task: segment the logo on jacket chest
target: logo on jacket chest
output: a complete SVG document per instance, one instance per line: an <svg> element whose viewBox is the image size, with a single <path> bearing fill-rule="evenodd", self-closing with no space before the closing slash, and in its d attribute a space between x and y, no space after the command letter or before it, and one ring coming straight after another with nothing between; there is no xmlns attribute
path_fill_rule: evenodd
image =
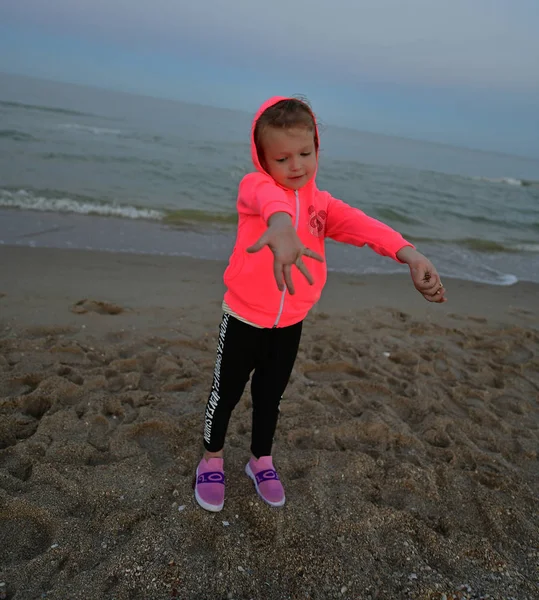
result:
<svg viewBox="0 0 539 600"><path fill-rule="evenodd" d="M309 217L309 229L311 234L316 237L323 237L326 223L327 215L326 211L322 210L317 211L313 205L310 205L308 209Z"/></svg>

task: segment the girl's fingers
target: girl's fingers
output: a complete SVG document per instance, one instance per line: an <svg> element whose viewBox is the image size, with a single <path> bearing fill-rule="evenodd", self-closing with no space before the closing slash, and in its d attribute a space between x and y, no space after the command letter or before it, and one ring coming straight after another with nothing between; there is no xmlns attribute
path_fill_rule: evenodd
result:
<svg viewBox="0 0 539 600"><path fill-rule="evenodd" d="M292 279L291 265L284 265L283 269L285 283L288 290L291 295L295 294L295 290L294 285Z"/></svg>
<svg viewBox="0 0 539 600"><path fill-rule="evenodd" d="M248 253L255 253L259 251L265 246L268 244L268 240L265 232L253 245L246 249Z"/></svg>
<svg viewBox="0 0 539 600"><path fill-rule="evenodd" d="M279 290L282 291L284 290L284 284L285 286L283 275L283 266L281 262L277 260L274 260L274 276Z"/></svg>
<svg viewBox="0 0 539 600"><path fill-rule="evenodd" d="M314 280L311 274L302 259L299 257L296 262L296 266L299 270L304 276L307 280L310 285L313 285L314 281Z"/></svg>
<svg viewBox="0 0 539 600"><path fill-rule="evenodd" d="M287 288L290 294L294 294L295 290L292 278L292 264L287 264L276 258L274 260L274 276L279 290L282 291ZM299 252L294 263L293 263L307 280L310 285L314 285L314 279L303 260L304 256L323 262L324 258L319 254L308 248L305 248ZM265 245L265 241L262 237L259 241L248 249L249 252L255 252Z"/></svg>
<svg viewBox="0 0 539 600"><path fill-rule="evenodd" d="M319 254L315 252L308 248L305 248L302 253L303 255L316 260L320 262L324 261L323 257Z"/></svg>
<svg viewBox="0 0 539 600"><path fill-rule="evenodd" d="M431 302L442 303L447 301L447 298L445 298L445 290L443 287L439 287L438 290L433 293L427 293L423 292L422 294L424 298Z"/></svg>

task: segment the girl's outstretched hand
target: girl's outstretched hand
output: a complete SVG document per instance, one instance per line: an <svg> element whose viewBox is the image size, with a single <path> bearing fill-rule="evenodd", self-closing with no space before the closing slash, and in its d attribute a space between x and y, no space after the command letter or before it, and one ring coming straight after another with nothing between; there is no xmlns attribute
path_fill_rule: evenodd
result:
<svg viewBox="0 0 539 600"><path fill-rule="evenodd" d="M423 296L427 300L431 302L442 303L446 302L445 289L440 279L438 272L430 261L424 256L410 246L406 246L397 252L397 258L409 265L411 276L415 287Z"/></svg>
<svg viewBox="0 0 539 600"><path fill-rule="evenodd" d="M274 275L279 290L283 291L286 287L291 295L295 293L291 271L293 264L297 267L311 285L314 281L302 258L307 257L323 262L323 257L303 245L295 230L290 216L286 213L275 213L268 219L268 228L255 244L247 248L247 252L253 253L260 251L266 244L274 254Z"/></svg>

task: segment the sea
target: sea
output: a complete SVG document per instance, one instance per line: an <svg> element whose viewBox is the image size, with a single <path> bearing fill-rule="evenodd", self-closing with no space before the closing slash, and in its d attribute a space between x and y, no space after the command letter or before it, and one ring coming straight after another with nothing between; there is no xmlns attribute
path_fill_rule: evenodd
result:
<svg viewBox="0 0 539 600"><path fill-rule="evenodd" d="M46 247L193 257L211 260L227 260L235 241L237 187L242 177L254 168L250 157L249 132L252 115L243 112L0 73L0 244L42 248ZM326 123L322 113L321 152L317 186L398 230L434 262L444 279L453 278L506 286L521 281L539 282L539 160L351 130ZM357 248L329 241L327 248L329 270L358 274L404 273L407 268L366 248Z"/></svg>

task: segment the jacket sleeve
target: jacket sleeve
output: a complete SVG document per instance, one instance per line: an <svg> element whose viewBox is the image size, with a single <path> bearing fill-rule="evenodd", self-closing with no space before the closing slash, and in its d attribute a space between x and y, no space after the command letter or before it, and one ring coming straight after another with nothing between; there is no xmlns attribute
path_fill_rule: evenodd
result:
<svg viewBox="0 0 539 600"><path fill-rule="evenodd" d="M366 245L380 255L389 257L400 263L396 255L399 250L406 246L415 247L411 243L405 240L401 234L382 222L370 217L360 210L351 206L340 200L332 197L328 192L326 236L340 242L346 243L360 247Z"/></svg>
<svg viewBox="0 0 539 600"><path fill-rule="evenodd" d="M294 215L294 209L284 190L278 186L270 179L259 173L253 173L244 177L239 186L238 203L238 210L245 214L260 215L266 223L272 214L279 212L283 212L288 213L292 218Z"/></svg>

